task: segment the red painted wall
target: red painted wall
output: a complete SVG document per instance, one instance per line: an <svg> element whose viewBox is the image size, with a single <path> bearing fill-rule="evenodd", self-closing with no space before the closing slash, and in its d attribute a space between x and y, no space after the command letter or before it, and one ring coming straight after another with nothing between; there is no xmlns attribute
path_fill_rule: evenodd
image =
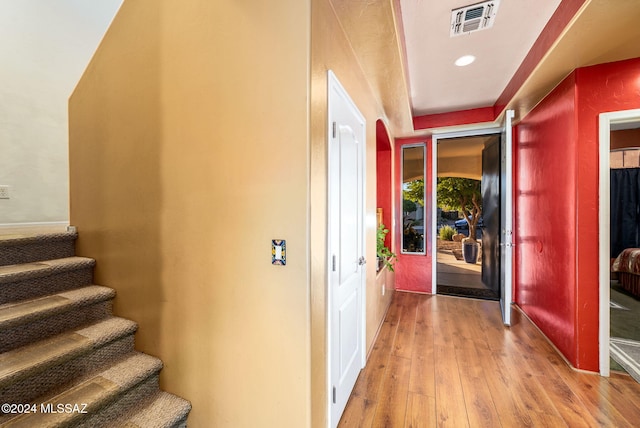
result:
<svg viewBox="0 0 640 428"><path fill-rule="evenodd" d="M391 144L388 132L383 122L378 120L376 126L376 140L377 144L376 153L377 199L376 207L383 209L383 223L389 230L385 240L385 245L390 249L394 234L392 229L392 187L393 183L392 170L392 152Z"/></svg>
<svg viewBox="0 0 640 428"><path fill-rule="evenodd" d="M640 58L578 69L569 76L527 116L518 125L515 155L517 165L515 186L516 202L516 301L554 343L576 368L593 371L598 371L598 305L599 295L598 272L598 164L599 158L598 115L603 112L640 108Z"/></svg>
<svg viewBox="0 0 640 428"><path fill-rule="evenodd" d="M458 111L426 115L415 117L413 119L414 130L424 129L466 124L474 124L484 122L490 122L495 120L496 116L493 105L488 107L478 108Z"/></svg>
<svg viewBox="0 0 640 428"><path fill-rule="evenodd" d="M516 272L515 301L552 341L571 362L575 361L575 310L576 304L575 279L575 215L576 211L575 192L576 133L575 122L575 94L574 75L572 74L563 82L527 116L517 126L517 144L514 151L517 167L514 171L515 205L515 268Z"/></svg>
<svg viewBox="0 0 640 428"><path fill-rule="evenodd" d="M395 200L397 217L396 222L396 247L397 259L395 269L396 289L401 290L426 293L432 293L431 277L432 273L432 244L433 234L431 230L432 214L432 182L431 178L432 170L432 158L431 139L428 139L425 144L426 173L425 182L425 239L426 255L401 254L402 244L402 232L403 222L401 217L402 209L402 187L401 164L402 158L401 151L402 147L418 143L413 140L397 140L396 145L395 183L397 191Z"/></svg>
<svg viewBox="0 0 640 428"><path fill-rule="evenodd" d="M598 370L598 305L599 289L598 278L599 270L598 247L593 243L598 243L598 174L599 156L598 123L600 113L606 112L640 108L640 58L630 60L577 69L576 74L578 117L578 140L577 177L579 185L576 194L579 211L577 219L578 231L578 271L578 306L576 331L578 336L577 345L577 367L592 370Z"/></svg>

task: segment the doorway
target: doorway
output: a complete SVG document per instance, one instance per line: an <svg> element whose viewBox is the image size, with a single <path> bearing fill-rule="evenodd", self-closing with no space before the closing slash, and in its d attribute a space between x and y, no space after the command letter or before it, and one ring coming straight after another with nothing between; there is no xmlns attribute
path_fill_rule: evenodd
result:
<svg viewBox="0 0 640 428"><path fill-rule="evenodd" d="M502 126L498 128L477 128L465 131L454 132L449 134L434 134L432 138L432 194L437 195L436 187L438 171L438 141L450 138L482 135L500 134L500 231L499 251L500 257L500 306L504 325L510 326L512 315L512 303L513 237L513 167L512 163L513 135L512 125L516 111L509 109L504 111L501 117ZM432 263L432 276L433 292L438 293L437 278L437 263ZM437 203L432 203L432 231L437 231ZM432 239L432 254L437 254L436 239Z"/></svg>
<svg viewBox="0 0 640 428"><path fill-rule="evenodd" d="M436 198L437 202L436 221L436 281L437 293L466 297L496 300L500 299L500 201L501 183L500 130L475 131L467 135L437 138L436 171Z"/></svg>
<svg viewBox="0 0 640 428"><path fill-rule="evenodd" d="M630 249L640 247L640 231L637 226L640 221L640 122L640 109L600 114L600 220L599 233L601 238L600 250L600 371L602 376L608 376L611 370L618 371L626 371L640 383L640 290L636 285L640 272L635 272L633 263L634 251Z"/></svg>
<svg viewBox="0 0 640 428"><path fill-rule="evenodd" d="M327 267L328 287L328 376L329 418L332 427L337 426L357 378L366 361L365 348L365 301L366 280L365 257L365 161L366 125L364 117L334 74L328 71L328 211L327 258L329 262Z"/></svg>

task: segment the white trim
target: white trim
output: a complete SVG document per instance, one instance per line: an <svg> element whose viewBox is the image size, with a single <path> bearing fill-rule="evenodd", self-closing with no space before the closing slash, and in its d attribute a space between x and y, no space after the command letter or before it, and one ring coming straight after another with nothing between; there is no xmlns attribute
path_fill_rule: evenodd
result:
<svg viewBox="0 0 640 428"><path fill-rule="evenodd" d="M501 233L500 237L501 245L500 261L501 265L500 291L501 303L501 309L503 313L503 321L505 325L511 326L511 305L513 302L513 272L514 264L513 260L514 256L513 245L513 218L514 214L513 187L513 157L512 153L513 135L513 131L512 122L515 116L514 110L505 110L503 130L501 140L501 164L500 169L501 183L500 187L501 215ZM504 157L504 164L502 160Z"/></svg>
<svg viewBox="0 0 640 428"><path fill-rule="evenodd" d="M468 131L491 130L497 127L496 122L492 121L493 122L483 122L471 124L457 125L443 127L437 128L431 128L430 131L431 131L429 135L448 135L456 133L468 132ZM482 135L483 133L478 134L473 135Z"/></svg>
<svg viewBox="0 0 640 428"><path fill-rule="evenodd" d="M432 293L437 295L437 238L435 235L437 227L437 150L438 140L443 140L453 138L497 134L501 134L504 128L496 127L494 123L492 127L486 127L481 125L476 127L470 127L463 130L438 134L434 133L432 137L432 187L431 191L432 197L432 224L431 228L432 234L432 246L431 250L432 258Z"/></svg>
<svg viewBox="0 0 640 428"><path fill-rule="evenodd" d="M40 222L18 223L0 223L0 234L11 233L18 233L41 232L43 233L48 232L65 232L70 223L67 221L57 221L55 222Z"/></svg>
<svg viewBox="0 0 640 428"><path fill-rule="evenodd" d="M640 121L640 109L603 113L599 114L599 249L599 359L600 375L605 376L610 376L610 307L609 303L610 299L610 137L611 125Z"/></svg>
<svg viewBox="0 0 640 428"><path fill-rule="evenodd" d="M431 191L432 207L432 212L431 233L432 237L431 241L432 269L431 279L432 289L432 294L437 294L437 229L437 169L438 171L437 141L438 137L433 134L431 145L432 143L432 153L431 162L432 168L431 179L432 187Z"/></svg>
<svg viewBox="0 0 640 428"><path fill-rule="evenodd" d="M338 82L336 77L332 70L328 70L327 75L327 121L326 136L327 158L327 212L326 247L326 300L327 304L326 313L326 390L327 396L326 405L327 427L331 428L333 404L332 401L333 386L332 371L332 302L333 295L331 286L332 270L331 264L332 262L331 231L331 211L332 207L330 190L331 186L330 182L331 156L332 152L331 148L332 126L330 111L331 105L331 87Z"/></svg>

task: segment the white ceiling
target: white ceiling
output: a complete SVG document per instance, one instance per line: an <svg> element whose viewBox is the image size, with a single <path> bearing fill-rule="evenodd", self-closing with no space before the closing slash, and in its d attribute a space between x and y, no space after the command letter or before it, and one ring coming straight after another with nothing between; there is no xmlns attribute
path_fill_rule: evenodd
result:
<svg viewBox="0 0 640 428"><path fill-rule="evenodd" d="M493 106L529 51L531 47L559 4L561 0L501 0L493 28L450 38L451 10L479 2L472 0L400 0L400 4L406 51L406 64L413 117L417 116L482 107ZM470 54L477 58L470 66L460 67L454 65L455 59Z"/></svg>
<svg viewBox="0 0 640 428"><path fill-rule="evenodd" d="M421 120L417 116L458 111L481 107L500 107L492 112L499 115L506 108L514 110L516 123L524 117L559 83L574 70L582 67L640 57L640 0L501 0L493 28L450 39L450 11L456 8L467 6L476 0L329 0L373 92L377 94L385 114L382 118L393 138L419 139L438 133L467 129L470 125L464 120L472 120L478 126L499 127L501 116L487 122L485 118L491 114L461 119L460 115L453 115L451 122L447 116ZM476 62L464 69L452 65L456 58L469 52L477 56ZM542 41L531 50L541 31L559 6L563 9L544 33ZM512 79L530 51L526 66ZM509 81L509 92L504 90Z"/></svg>

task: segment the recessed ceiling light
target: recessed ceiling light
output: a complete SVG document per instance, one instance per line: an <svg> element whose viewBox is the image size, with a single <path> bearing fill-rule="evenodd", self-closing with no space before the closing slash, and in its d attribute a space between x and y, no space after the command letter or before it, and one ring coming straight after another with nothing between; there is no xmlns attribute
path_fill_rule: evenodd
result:
<svg viewBox="0 0 640 428"><path fill-rule="evenodd" d="M475 56L471 55L465 55L455 60L455 65L462 67L462 66L466 66L474 62L476 58Z"/></svg>

